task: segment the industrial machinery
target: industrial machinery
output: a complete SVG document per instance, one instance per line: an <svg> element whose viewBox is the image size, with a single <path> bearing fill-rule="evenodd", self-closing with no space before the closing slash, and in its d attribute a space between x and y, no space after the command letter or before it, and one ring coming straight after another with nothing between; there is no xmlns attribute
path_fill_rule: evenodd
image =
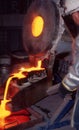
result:
<svg viewBox="0 0 79 130"><path fill-rule="evenodd" d="M53 42L57 37L59 26L60 20L60 16L58 8L57 8L55 3L51 0L50 1L46 0L44 1L40 0L40 1L37 0L33 2L28 11L25 17L24 23L23 34L23 42L26 52L31 55L32 53L32 55L37 54L37 55L42 53L46 53L46 51L50 50L52 47L54 43Z"/></svg>
<svg viewBox="0 0 79 130"><path fill-rule="evenodd" d="M65 62L64 60L65 67L60 65L61 64L57 64L57 70L55 71L56 67L54 61L55 63L55 59L57 56L57 54L55 50L64 30L63 26L63 22L61 19L61 11L58 4L57 4L52 0L34 0L30 6L27 12L24 17L23 30L23 42L24 48L26 52L29 55L26 57L21 57L19 60L19 56L17 57L13 54L12 61L16 61L16 65L12 62L12 68L10 72L7 80L4 84L5 87L1 90L0 98L1 102L0 107L0 111L5 112L9 112L9 116L3 116L6 114L2 114L2 117L1 121L0 122L0 126L2 130L12 130L14 129L19 130L23 130L27 129L47 120L49 120L48 123L51 119L51 123L55 123L52 127L53 129L57 127L54 126L59 126L56 121L59 121L71 107L73 105L73 101L70 97L66 98L67 100L62 104L62 108L60 107L58 112L57 110L53 117L50 117L50 111L48 118L45 114L45 109L39 109L43 111L42 112L41 114L36 107L33 105L35 104L42 99L46 98L47 96L51 95L50 93L54 94L55 92L58 93L58 86L57 86L51 90L52 84L58 83L61 82L62 76L58 74L62 71L62 75L66 72L70 63L70 61ZM39 129L44 130L50 130L50 127L47 128L47 123L44 127L39 127ZM68 105L68 108L66 112L61 116L62 109L65 109L66 105ZM64 122L66 123L61 123L61 125L71 123L68 121ZM1 65L4 65L4 60L1 60ZM70 54L68 52L66 56Z"/></svg>

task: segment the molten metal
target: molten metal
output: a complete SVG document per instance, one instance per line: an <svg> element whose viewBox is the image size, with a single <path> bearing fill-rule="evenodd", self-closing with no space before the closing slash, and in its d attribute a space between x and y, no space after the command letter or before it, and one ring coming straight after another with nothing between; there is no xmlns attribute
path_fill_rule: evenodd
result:
<svg viewBox="0 0 79 130"><path fill-rule="evenodd" d="M6 110L6 103L10 102L8 101L10 100L3 100L1 101L0 110L0 118L4 118L10 115L12 113L8 110Z"/></svg>
<svg viewBox="0 0 79 130"><path fill-rule="evenodd" d="M7 100L7 98L8 88L10 83L13 78L18 78L19 79L27 77L22 73L24 72L28 73L32 71L36 71L43 70L45 69L41 67L41 61L38 61L38 63L36 67L26 68L22 68L18 71L20 72L15 73L9 77L7 81L5 90L4 95L4 97L2 101L1 100L0 111L0 127L5 125L5 118L11 115L11 111L6 109L6 107L7 103L11 101L12 100Z"/></svg>
<svg viewBox="0 0 79 130"><path fill-rule="evenodd" d="M38 17L35 17L32 23L32 34L35 38L36 37L40 36L43 30L44 26L44 21L42 17L40 16L36 16Z"/></svg>

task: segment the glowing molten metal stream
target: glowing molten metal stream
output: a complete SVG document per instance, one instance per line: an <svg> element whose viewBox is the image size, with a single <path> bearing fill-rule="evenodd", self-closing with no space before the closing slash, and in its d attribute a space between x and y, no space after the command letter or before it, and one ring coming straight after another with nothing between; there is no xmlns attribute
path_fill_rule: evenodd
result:
<svg viewBox="0 0 79 130"><path fill-rule="evenodd" d="M0 111L0 121L1 121L0 125L4 125L5 123L5 118L11 115L11 111L6 109L6 104L12 100L7 100L7 98L8 88L10 83L13 78L18 78L19 79L27 77L22 73L24 72L28 72L26 73L33 71L43 70L45 69L41 67L41 63L42 65L41 61L38 61L38 63L36 67L26 68L22 68L18 71L20 72L15 73L9 77L7 81L5 90L4 95L4 97L2 101L1 100Z"/></svg>

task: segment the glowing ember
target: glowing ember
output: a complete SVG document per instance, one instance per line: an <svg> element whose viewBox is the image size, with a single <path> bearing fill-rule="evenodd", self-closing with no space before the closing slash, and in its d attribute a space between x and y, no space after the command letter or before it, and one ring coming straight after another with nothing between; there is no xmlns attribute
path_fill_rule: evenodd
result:
<svg viewBox="0 0 79 130"><path fill-rule="evenodd" d="M1 100L0 111L0 121L3 123L0 123L0 124L4 124L5 120L5 119L8 115L9 117L11 113L11 111L6 109L6 104L12 100L7 100L7 98L8 88L10 83L13 78L18 78L19 79L27 77L22 73L24 72L29 73L27 72L36 71L43 70L45 69L41 67L41 61L38 61L38 63L36 67L26 68L22 68L18 71L20 72L15 73L9 77L7 81L5 90L4 95L4 97L2 101Z"/></svg>

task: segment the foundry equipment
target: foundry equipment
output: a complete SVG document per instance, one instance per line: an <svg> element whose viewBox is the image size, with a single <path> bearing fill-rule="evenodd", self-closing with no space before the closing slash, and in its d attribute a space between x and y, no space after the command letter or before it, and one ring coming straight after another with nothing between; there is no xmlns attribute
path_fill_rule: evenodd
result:
<svg viewBox="0 0 79 130"><path fill-rule="evenodd" d="M14 65L14 68L7 81L6 80L6 85L3 99L1 99L0 109L0 113L1 111L6 113L8 114L4 116L4 113L2 116L2 122L3 122L0 126L2 126L2 129L7 130L16 128L18 130L20 126L21 130L23 130L26 128L31 127L43 121L44 117L38 112L34 111L34 107L32 108L28 108L32 105L33 105L38 101L49 95L50 89L52 85L53 77L53 67L56 54L55 50L58 42L60 39L64 30L63 26L63 22L61 18L61 14L62 12L58 4L57 4L52 0L34 0L28 10L24 17L23 30L23 42L24 48L28 55L28 58L27 62L22 63L19 65ZM68 105L68 102L72 101L70 97L63 103L63 105L62 109L61 108L56 113L51 119L52 123L58 121L57 119L61 119L63 117L59 117L63 108L67 105ZM10 89L8 93L8 89L11 88L12 90L12 86L15 91L14 95L12 91L12 94ZM35 116L33 117L37 119L36 120L32 121L30 116ZM70 106L68 106L68 110L69 110L72 104L72 102ZM43 130L44 129L40 127L40 129L42 129ZM8 105L8 108L5 107ZM53 88L52 91L54 92ZM47 127L46 125L44 128Z"/></svg>
<svg viewBox="0 0 79 130"><path fill-rule="evenodd" d="M44 1L42 0L38 1L40 0L35 0L31 5L24 19L23 36L23 41L24 47L26 51L29 55L40 55L45 53L52 48L53 44L55 44L54 41L57 37L59 35L57 35L59 30L60 16L58 8L57 8L55 3L51 0L50 1L46 0Z"/></svg>

